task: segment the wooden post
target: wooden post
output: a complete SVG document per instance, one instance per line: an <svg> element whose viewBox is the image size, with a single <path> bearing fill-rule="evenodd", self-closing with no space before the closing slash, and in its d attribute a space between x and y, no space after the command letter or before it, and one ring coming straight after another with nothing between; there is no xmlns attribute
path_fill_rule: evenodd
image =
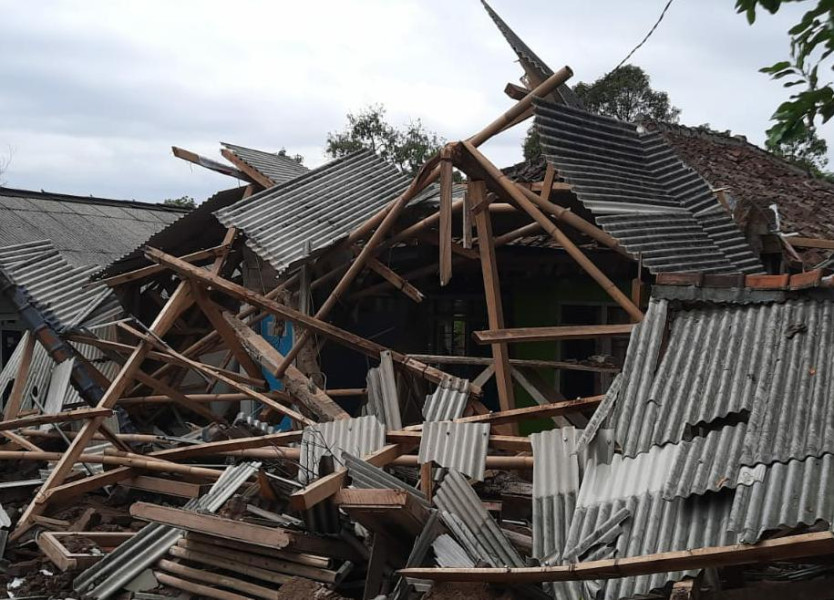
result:
<svg viewBox="0 0 834 600"><path fill-rule="evenodd" d="M23 393L27 382L36 339L32 333L27 331L25 337L21 358L15 377L12 389L4 410L4 420L16 419L23 399Z"/></svg>
<svg viewBox="0 0 834 600"><path fill-rule="evenodd" d="M444 147L441 152L440 175L440 201L439 210L440 214L439 237L439 247L440 283L443 287L448 284L452 275L452 214L453 168L449 147Z"/></svg>
<svg viewBox="0 0 834 600"><path fill-rule="evenodd" d="M541 195L542 202L548 202L551 194L556 174L555 169L552 164L548 162L547 164L546 171L542 186Z"/></svg>
<svg viewBox="0 0 834 600"><path fill-rule="evenodd" d="M420 487L428 502L431 504L433 496L433 465L432 461L427 461L420 466Z"/></svg>
<svg viewBox="0 0 834 600"><path fill-rule="evenodd" d="M472 203L480 255L488 317L489 329L502 329L504 325L503 309L497 263L493 241L491 219L489 210L479 210L486 201L486 189L483 181L471 181L469 185L469 196ZM506 343L491 344L500 407L503 412L515 408L515 402L508 347ZM511 435L517 434L517 426L513 423Z"/></svg>
<svg viewBox="0 0 834 600"><path fill-rule="evenodd" d="M64 482L86 447L107 417L99 416L86 422L56 465L32 501L21 516L15 529L9 539L16 540L33 525L32 517L43 513L47 505L49 491ZM142 341L130 356L112 382L99 402L97 408L113 408L137 372L152 346L150 342ZM167 332L184 309L191 305L192 299L189 286L186 282L181 282L150 327L151 333L161 336Z"/></svg>
<svg viewBox="0 0 834 600"><path fill-rule="evenodd" d="M643 314L619 288L591 261L582 252L532 201L528 199L518 186L511 182L471 144L467 142L463 142L462 146L469 155L486 173L496 186L512 197L522 209L530 215L547 233L551 235L580 266L610 295L612 299L626 311L634 322L642 321Z"/></svg>

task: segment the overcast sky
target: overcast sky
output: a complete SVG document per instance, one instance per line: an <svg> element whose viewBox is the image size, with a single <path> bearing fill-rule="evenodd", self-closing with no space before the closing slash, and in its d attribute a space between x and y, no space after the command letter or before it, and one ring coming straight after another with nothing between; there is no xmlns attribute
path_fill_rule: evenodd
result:
<svg viewBox="0 0 834 600"><path fill-rule="evenodd" d="M327 132L342 128L346 113L373 103L383 103L394 125L418 118L449 141L473 134L512 104L501 90L522 75L515 56L477 0L190 1L156 0L91 0L27 2L0 0L0 155L13 154L3 179L8 187L151 201L190 195L200 201L236 181L173 158L170 148L174 144L219 160L219 141L302 154L310 167L327 161L322 149ZM760 145L772 110L786 97L785 91L757 70L788 56L787 30L801 12L796 6L776 16L762 15L753 27L733 11L733 0L676 0L655 34L631 61L647 69L655 89L665 90L682 111L681 122L741 133ZM594 80L615 66L652 26L666 0L492 0L492 6L554 71L566 63L576 71L573 82ZM519 161L524 127L518 127L486 145L486 152L500 167ZM831 127L822 130L832 147Z"/></svg>

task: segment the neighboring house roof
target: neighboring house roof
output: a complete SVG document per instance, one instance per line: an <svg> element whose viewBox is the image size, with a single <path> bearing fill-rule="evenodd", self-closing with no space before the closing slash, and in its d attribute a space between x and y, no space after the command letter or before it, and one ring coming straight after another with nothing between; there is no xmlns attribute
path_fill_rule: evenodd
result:
<svg viewBox="0 0 834 600"><path fill-rule="evenodd" d="M290 157L226 143L220 143L225 149L224 156L265 187L269 187L283 183L306 173L310 170Z"/></svg>
<svg viewBox="0 0 834 600"><path fill-rule="evenodd" d="M697 128L668 124L653 123L648 126L658 130L679 156L715 188L726 187L731 198L756 209L765 215L768 223L775 225L775 219L769 206L777 204L781 233L797 233L801 236L834 240L834 184L815 177L786 161L748 142L743 138Z"/></svg>
<svg viewBox="0 0 834 600"><path fill-rule="evenodd" d="M482 0L482 4L489 15L518 57L520 63L524 69L530 85L534 87L549 77L555 72L533 52L529 47L503 20L489 5L486 1ZM552 97L556 100L571 106L582 107L582 102L568 85L562 83Z"/></svg>
<svg viewBox="0 0 834 600"><path fill-rule="evenodd" d="M574 193L603 229L616 238L633 257L642 257L643 264L653 273L684 271L725 272L762 272L763 268L740 230L698 173L684 164L658 133L641 133L636 125L562 105L534 100L537 129L545 155L565 180L573 186Z"/></svg>
<svg viewBox="0 0 834 600"><path fill-rule="evenodd" d="M135 247L149 237L186 213L187 209L143 202L107 199L13 189L0 187L0 246L19 244L48 239L64 258L76 266L105 265Z"/></svg>
<svg viewBox="0 0 834 600"><path fill-rule="evenodd" d="M372 152L364 150L323 165L298 178L254 195L233 205L215 212L215 216L227 227L235 227L245 233L247 245L280 272L343 238L404 191L410 180Z"/></svg>

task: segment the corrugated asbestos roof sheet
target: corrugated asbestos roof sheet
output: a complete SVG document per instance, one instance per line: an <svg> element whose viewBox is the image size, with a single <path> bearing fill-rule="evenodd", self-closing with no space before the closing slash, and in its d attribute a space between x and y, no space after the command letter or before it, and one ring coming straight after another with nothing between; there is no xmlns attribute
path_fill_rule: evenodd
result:
<svg viewBox="0 0 834 600"><path fill-rule="evenodd" d="M693 169L686 167L658 133L639 133L635 125L557 104L535 101L536 125L547 158L572 187L578 198L595 216L598 223L621 243L633 257L642 256L643 262L653 273L689 271L757 273L764 270L741 232L714 196L706 183Z"/></svg>
<svg viewBox="0 0 834 600"><path fill-rule="evenodd" d="M452 377L444 378L435 390L433 394L426 396L426 401L423 406L422 411L425 422L436 421L448 421L462 417L468 400L470 382L466 379Z"/></svg>
<svg viewBox="0 0 834 600"><path fill-rule="evenodd" d="M681 441L688 428L730 417L745 419L749 413L742 462L749 465L816 456L834 449L834 326L834 300L794 299L779 303L740 305L701 304L673 311L666 300L652 299L644 320L634 328L623 370L623 384L608 421L625 454L632 456L655 445Z"/></svg>
<svg viewBox="0 0 834 600"><path fill-rule="evenodd" d="M50 241L39 241L0 248L0 280L5 279L19 289L57 331L71 330L81 325L92 326L106 322L122 314L122 309L115 295L109 288L101 284L86 285L91 274L95 269L91 267L76 267L67 262Z"/></svg>
<svg viewBox="0 0 834 600"><path fill-rule="evenodd" d="M144 255L144 246L150 246L176 256L180 256L216 246L221 243L227 228L222 226L213 214L216 210L226 207L242 198L245 187L238 187L217 193L193 210L184 214L177 214L177 219L151 235L140 239L119 254L103 269L96 274L94 278L107 278L152 264Z"/></svg>
<svg viewBox="0 0 834 600"><path fill-rule="evenodd" d="M290 157L226 143L220 144L231 152L242 161L266 177L276 186L306 173L310 170Z"/></svg>
<svg viewBox="0 0 834 600"><path fill-rule="evenodd" d="M182 209L162 205L141 202L114 200L4 188L0 187L0 246L16 245L44 239L51 240L56 249L74 266L103 266L127 252L187 212Z"/></svg>
<svg viewBox="0 0 834 600"><path fill-rule="evenodd" d="M338 464L343 462L342 453L347 452L360 457L380 449L385 443L385 427L374 415L322 423L305 427L302 435L300 465L298 478L301 483L305 484L318 477L319 461L322 456L333 455Z"/></svg>
<svg viewBox="0 0 834 600"><path fill-rule="evenodd" d="M441 517L460 543L472 557L479 559L494 567L519 567L524 566L523 560L492 517L488 514L479 497L461 474L453 470L449 470L438 488L434 501L441 512Z"/></svg>
<svg viewBox="0 0 834 600"><path fill-rule="evenodd" d="M775 463L765 468L763 477L749 468L741 476L750 475L757 480L749 486L739 486L736 490L729 526L733 531L739 533L741 543L756 543L765 532L802 525L810 526L823 520L830 529L834 523L834 455L827 454L820 458L808 458L804 460L792 460L786 463Z"/></svg>
<svg viewBox="0 0 834 600"><path fill-rule="evenodd" d="M386 350L381 353L379 367L369 369L366 379L367 387L367 401L365 408L368 414L377 416L380 421L384 423L388 430L402 430L402 422L395 374L390 350Z"/></svg>
<svg viewBox="0 0 834 600"><path fill-rule="evenodd" d="M420 464L432 461L442 467L456 470L478 481L483 480L489 439L490 427L489 423L456 423L445 421L424 423L420 444L418 460Z"/></svg>
<svg viewBox="0 0 834 600"><path fill-rule="evenodd" d="M250 248L280 272L341 239L402 193L409 186L409 180L393 167L369 151L362 151L331 162L289 182L264 191L227 208L214 213L224 225L237 227L245 233Z"/></svg>

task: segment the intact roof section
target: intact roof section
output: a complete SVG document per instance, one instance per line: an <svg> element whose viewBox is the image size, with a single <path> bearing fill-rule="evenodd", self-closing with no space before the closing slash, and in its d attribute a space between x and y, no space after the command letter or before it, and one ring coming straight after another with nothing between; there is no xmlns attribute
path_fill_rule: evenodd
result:
<svg viewBox="0 0 834 600"><path fill-rule="evenodd" d="M658 133L639 133L635 125L564 106L537 100L535 104L536 125L546 157L572 187L577 197L592 213L601 227L617 239L633 257L642 257L643 262L653 273L687 271L756 273L763 271L762 265L729 215L714 196L706 182L693 170L685 166Z"/></svg>
<svg viewBox="0 0 834 600"><path fill-rule="evenodd" d="M344 237L408 188L409 180L390 165L370 151L361 151L331 162L287 183L271 188L215 213L218 219L228 227L236 227L245 233L247 245L280 272L298 263Z"/></svg>
<svg viewBox="0 0 834 600"><path fill-rule="evenodd" d="M5 188L0 187L0 247L47 239L51 240L56 249L74 266L102 266L117 258L186 213L186 209L144 202L117 200Z"/></svg>
<svg viewBox="0 0 834 600"><path fill-rule="evenodd" d="M221 142L221 145L232 153L240 160L263 175L275 185L281 184L306 173L310 170L290 157L236 145Z"/></svg>

